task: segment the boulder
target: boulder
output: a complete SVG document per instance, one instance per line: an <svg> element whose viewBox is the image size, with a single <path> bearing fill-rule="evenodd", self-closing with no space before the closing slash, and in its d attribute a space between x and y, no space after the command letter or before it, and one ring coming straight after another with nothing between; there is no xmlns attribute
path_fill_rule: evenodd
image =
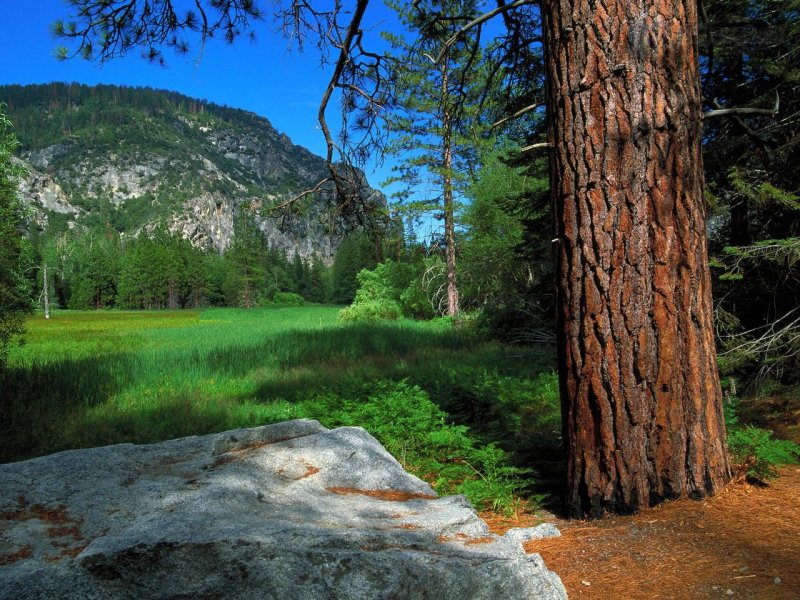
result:
<svg viewBox="0 0 800 600"><path fill-rule="evenodd" d="M504 535L505 539L513 540L520 544L524 544L530 541L535 540L556 537L560 537L561 533L555 525L551 523L542 523L536 526L525 528L512 528L506 531Z"/></svg>
<svg viewBox="0 0 800 600"><path fill-rule="evenodd" d="M566 599L564 586L536 554L526 555L518 542L493 535L462 496L437 497L428 484L409 474L367 431L351 427L328 430L313 420L296 421L140 446L130 444L71 451L0 466L0 598L208 598L341 599L414 598Z"/></svg>

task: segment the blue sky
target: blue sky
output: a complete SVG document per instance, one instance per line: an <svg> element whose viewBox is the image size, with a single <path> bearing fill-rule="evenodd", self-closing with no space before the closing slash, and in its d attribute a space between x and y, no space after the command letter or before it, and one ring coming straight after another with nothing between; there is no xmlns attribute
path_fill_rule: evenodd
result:
<svg viewBox="0 0 800 600"><path fill-rule="evenodd" d="M201 57L196 52L182 58L166 51L167 67L152 65L135 54L103 64L76 59L61 62L54 57L54 50L59 44L51 35L50 28L55 19L69 17L69 7L61 0L0 0L0 12L3 22L0 44L0 84L24 84L56 81L77 82L91 85L100 83L150 87L176 91L189 96L252 111L269 119L275 128L287 134L294 142L322 156L326 148L316 120L318 104L329 78L330 66L321 69L319 57L311 46L305 54L288 51L288 44L269 19L258 25L256 43L243 38L230 46L215 40L207 43ZM365 23L374 26L374 31L394 25L391 12L380 2L372 2L365 16ZM369 166L366 174L374 187L389 176L389 164L376 172ZM337 123L336 105L329 105L329 122Z"/></svg>

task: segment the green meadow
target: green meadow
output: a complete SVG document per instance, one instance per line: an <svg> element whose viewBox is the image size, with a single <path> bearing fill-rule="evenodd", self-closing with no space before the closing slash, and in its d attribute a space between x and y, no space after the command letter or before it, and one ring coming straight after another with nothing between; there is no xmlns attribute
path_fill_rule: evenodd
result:
<svg viewBox="0 0 800 600"><path fill-rule="evenodd" d="M552 371L552 351L533 347L507 346L484 340L469 330L454 328L449 321L341 324L333 307L313 306L288 308L161 311L59 311L48 320L38 316L29 320L24 344L11 349L9 368L2 377L0 461L13 461L68 449L126 442L145 443L300 418L315 418L327 426L361 425L373 434L411 471L429 481L440 493L465 493L477 507L509 511L534 494L535 471L546 474L560 445L557 383Z"/></svg>

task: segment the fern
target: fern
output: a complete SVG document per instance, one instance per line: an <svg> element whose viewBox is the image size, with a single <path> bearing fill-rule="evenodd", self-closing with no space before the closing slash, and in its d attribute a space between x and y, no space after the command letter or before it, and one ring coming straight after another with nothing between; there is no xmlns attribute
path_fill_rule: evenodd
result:
<svg viewBox="0 0 800 600"><path fill-rule="evenodd" d="M775 439L771 431L749 425L735 428L728 432L728 442L729 450L735 462L746 476L760 480L774 478L777 474L776 467L780 465L795 463L800 459L800 446L788 440Z"/></svg>
<svg viewBox="0 0 800 600"><path fill-rule="evenodd" d="M732 396L725 404L725 421L728 434L728 447L733 461L740 473L748 477L763 480L773 478L777 475L776 466L795 463L800 461L800 445L788 440L775 439L771 431L749 425L741 425L737 411L739 400Z"/></svg>

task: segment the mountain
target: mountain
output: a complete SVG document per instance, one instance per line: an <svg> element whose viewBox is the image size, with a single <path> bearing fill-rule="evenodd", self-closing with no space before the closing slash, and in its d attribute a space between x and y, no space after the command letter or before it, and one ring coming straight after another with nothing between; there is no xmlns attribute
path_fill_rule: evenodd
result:
<svg viewBox="0 0 800 600"><path fill-rule="evenodd" d="M345 233L360 217L336 210L336 197L331 185L314 195L302 210L293 208L290 214L265 209L316 185L328 175L325 161L278 132L268 120L251 112L220 106L176 93L146 88L53 83L41 85L0 85L0 102L5 103L21 145L18 160L28 172L20 184L20 198L30 207L35 227L51 236L76 227L112 228L124 235L135 235L162 222L199 247L224 252L232 243L237 217L246 211L251 213L272 247L309 259L314 254L329 264ZM365 206L380 210L386 203L382 194L368 186L365 177L359 193Z"/></svg>

